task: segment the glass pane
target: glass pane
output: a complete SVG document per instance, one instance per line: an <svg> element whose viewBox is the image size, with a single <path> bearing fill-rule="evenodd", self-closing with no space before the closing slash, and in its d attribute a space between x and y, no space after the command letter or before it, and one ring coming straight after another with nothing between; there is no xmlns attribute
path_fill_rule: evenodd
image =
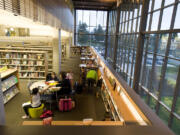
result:
<svg viewBox="0 0 180 135"><path fill-rule="evenodd" d="M165 55L167 45L169 34L165 34L167 33L160 35L156 35L160 37L157 38L159 38L158 47L157 51L159 55L160 54Z"/></svg>
<svg viewBox="0 0 180 135"><path fill-rule="evenodd" d="M142 99L143 99L146 104L147 101L147 96L148 96L146 92L142 89L141 88L140 95Z"/></svg>
<svg viewBox="0 0 180 135"><path fill-rule="evenodd" d="M107 22L107 13L108 12L104 11L104 16L103 20L104 18L103 25L104 26L106 26Z"/></svg>
<svg viewBox="0 0 180 135"><path fill-rule="evenodd" d="M97 11L97 27L99 25L103 26L103 11Z"/></svg>
<svg viewBox="0 0 180 135"><path fill-rule="evenodd" d="M160 107L159 114L158 114L161 119L168 125L168 120L170 113L161 105Z"/></svg>
<svg viewBox="0 0 180 135"><path fill-rule="evenodd" d="M154 111L155 111L156 103L157 103L155 99L154 98L150 96L150 100L149 107Z"/></svg>
<svg viewBox="0 0 180 135"><path fill-rule="evenodd" d="M152 4L152 0L150 0L149 5L149 13L151 10Z"/></svg>
<svg viewBox="0 0 180 135"><path fill-rule="evenodd" d="M147 22L146 31L150 30L149 29L150 18L150 14L148 14Z"/></svg>
<svg viewBox="0 0 180 135"><path fill-rule="evenodd" d="M162 0L155 0L154 9L155 10L161 8L161 6Z"/></svg>
<svg viewBox="0 0 180 135"><path fill-rule="evenodd" d="M82 23L82 10L77 10L77 19L76 17L77 21L77 25L80 25L78 24Z"/></svg>
<svg viewBox="0 0 180 135"><path fill-rule="evenodd" d="M154 12L153 15L152 23L151 30L153 31L157 30L159 19L160 11L156 11L158 12Z"/></svg>
<svg viewBox="0 0 180 135"><path fill-rule="evenodd" d="M178 61L172 59L168 59L167 69L166 72L165 77L165 81L163 82L162 95L162 100L165 104L171 108L173 97L174 91L176 84L177 74L179 69L178 68Z"/></svg>
<svg viewBox="0 0 180 135"><path fill-rule="evenodd" d="M87 24L89 27L89 22L90 22L89 18L89 14L90 12L86 10L85 10L83 14L83 22Z"/></svg>
<svg viewBox="0 0 180 135"><path fill-rule="evenodd" d="M90 14L90 26L96 26L97 19L96 21L97 18L96 17L96 11L91 11Z"/></svg>
<svg viewBox="0 0 180 135"><path fill-rule="evenodd" d="M176 17L174 27L176 29L180 29L180 22L179 24L180 20L180 4L179 2L176 14Z"/></svg>
<svg viewBox="0 0 180 135"><path fill-rule="evenodd" d="M175 116L173 119L172 129L175 133L175 134L179 135L180 133L180 125L179 127L180 123L180 119L179 121Z"/></svg>
<svg viewBox="0 0 180 135"><path fill-rule="evenodd" d="M134 19L133 22L133 32L136 32L136 25L137 19Z"/></svg>
<svg viewBox="0 0 180 135"><path fill-rule="evenodd" d="M135 9L134 12L134 18L136 18L137 17L138 9Z"/></svg>
<svg viewBox="0 0 180 135"><path fill-rule="evenodd" d="M166 8L163 10L163 15L162 19L161 30L165 30L170 28L171 21L173 9L173 6ZM167 16L168 16L168 17L167 18Z"/></svg>
<svg viewBox="0 0 180 135"><path fill-rule="evenodd" d="M178 92L178 99L177 99L175 112L180 116L180 89Z"/></svg>
<svg viewBox="0 0 180 135"><path fill-rule="evenodd" d="M169 5L175 2L175 0L165 0L165 6Z"/></svg>

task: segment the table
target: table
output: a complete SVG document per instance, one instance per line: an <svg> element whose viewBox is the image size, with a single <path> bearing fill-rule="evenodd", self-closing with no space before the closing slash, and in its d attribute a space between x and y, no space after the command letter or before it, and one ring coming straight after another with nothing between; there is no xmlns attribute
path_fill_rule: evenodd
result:
<svg viewBox="0 0 180 135"><path fill-rule="evenodd" d="M39 88L40 93L41 91L48 88L50 86L46 84L45 81L38 81L36 82L35 82L31 85L29 89L32 90L34 88ZM51 94L55 92L56 96L56 101L58 97L57 93L60 89L62 87L53 87L49 88L48 90L46 90L45 94Z"/></svg>
<svg viewBox="0 0 180 135"><path fill-rule="evenodd" d="M95 58L83 57L82 57L79 59L83 61L84 59L84 61L93 60L91 61L95 60Z"/></svg>
<svg viewBox="0 0 180 135"><path fill-rule="evenodd" d="M83 67L87 69L98 69L98 66L92 65L94 66L89 66L86 64L80 64L79 67L82 68Z"/></svg>
<svg viewBox="0 0 180 135"><path fill-rule="evenodd" d="M92 56L94 54L90 53L81 53L81 56Z"/></svg>

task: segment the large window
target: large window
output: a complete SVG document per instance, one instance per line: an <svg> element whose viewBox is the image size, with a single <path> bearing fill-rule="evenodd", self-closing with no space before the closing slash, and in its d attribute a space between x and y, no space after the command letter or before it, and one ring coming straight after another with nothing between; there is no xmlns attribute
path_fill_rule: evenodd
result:
<svg viewBox="0 0 180 135"><path fill-rule="evenodd" d="M142 14L142 2L138 5L134 5L134 6L126 4L125 5L121 5L120 9L119 32L118 36L117 53L116 70L125 81L132 87L133 83L135 67L137 51L138 40L140 34L144 34L143 39L145 43L140 46L144 46L142 61L141 73L139 77L140 78L139 87L140 95L142 98L157 115L177 134L180 134L180 86L180 82L178 82L178 76L180 76L180 0L150 0L148 12L147 17L147 22L145 31L140 31L141 20ZM115 45L116 18L117 14L116 11L111 11L110 14L109 24L108 49L108 56L107 62L112 63L114 52L113 48Z"/></svg>
<svg viewBox="0 0 180 135"><path fill-rule="evenodd" d="M95 47L96 50L103 56L104 56L105 50L105 36L106 32L107 16L107 11L102 11L84 10L76 10L76 33L75 31L76 39L76 44L78 45L82 45L84 46L89 45Z"/></svg>

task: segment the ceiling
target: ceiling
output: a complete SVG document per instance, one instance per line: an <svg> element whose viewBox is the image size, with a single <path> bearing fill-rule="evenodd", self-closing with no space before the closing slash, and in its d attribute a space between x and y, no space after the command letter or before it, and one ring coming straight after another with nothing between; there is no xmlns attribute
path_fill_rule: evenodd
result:
<svg viewBox="0 0 180 135"><path fill-rule="evenodd" d="M76 9L80 9L95 10L109 10L114 6L116 5L117 0L72 0L74 5L74 8Z"/></svg>

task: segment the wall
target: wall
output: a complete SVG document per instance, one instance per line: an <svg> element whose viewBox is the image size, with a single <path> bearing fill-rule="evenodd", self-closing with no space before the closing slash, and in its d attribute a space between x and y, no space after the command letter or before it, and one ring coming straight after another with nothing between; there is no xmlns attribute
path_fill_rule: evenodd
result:
<svg viewBox="0 0 180 135"><path fill-rule="evenodd" d="M71 31L73 30L74 19L73 15L71 11L71 8L70 10L64 0L40 0L40 3L45 7L46 11L51 12L49 13L53 14L53 16L57 17L61 22L61 28L66 30Z"/></svg>

